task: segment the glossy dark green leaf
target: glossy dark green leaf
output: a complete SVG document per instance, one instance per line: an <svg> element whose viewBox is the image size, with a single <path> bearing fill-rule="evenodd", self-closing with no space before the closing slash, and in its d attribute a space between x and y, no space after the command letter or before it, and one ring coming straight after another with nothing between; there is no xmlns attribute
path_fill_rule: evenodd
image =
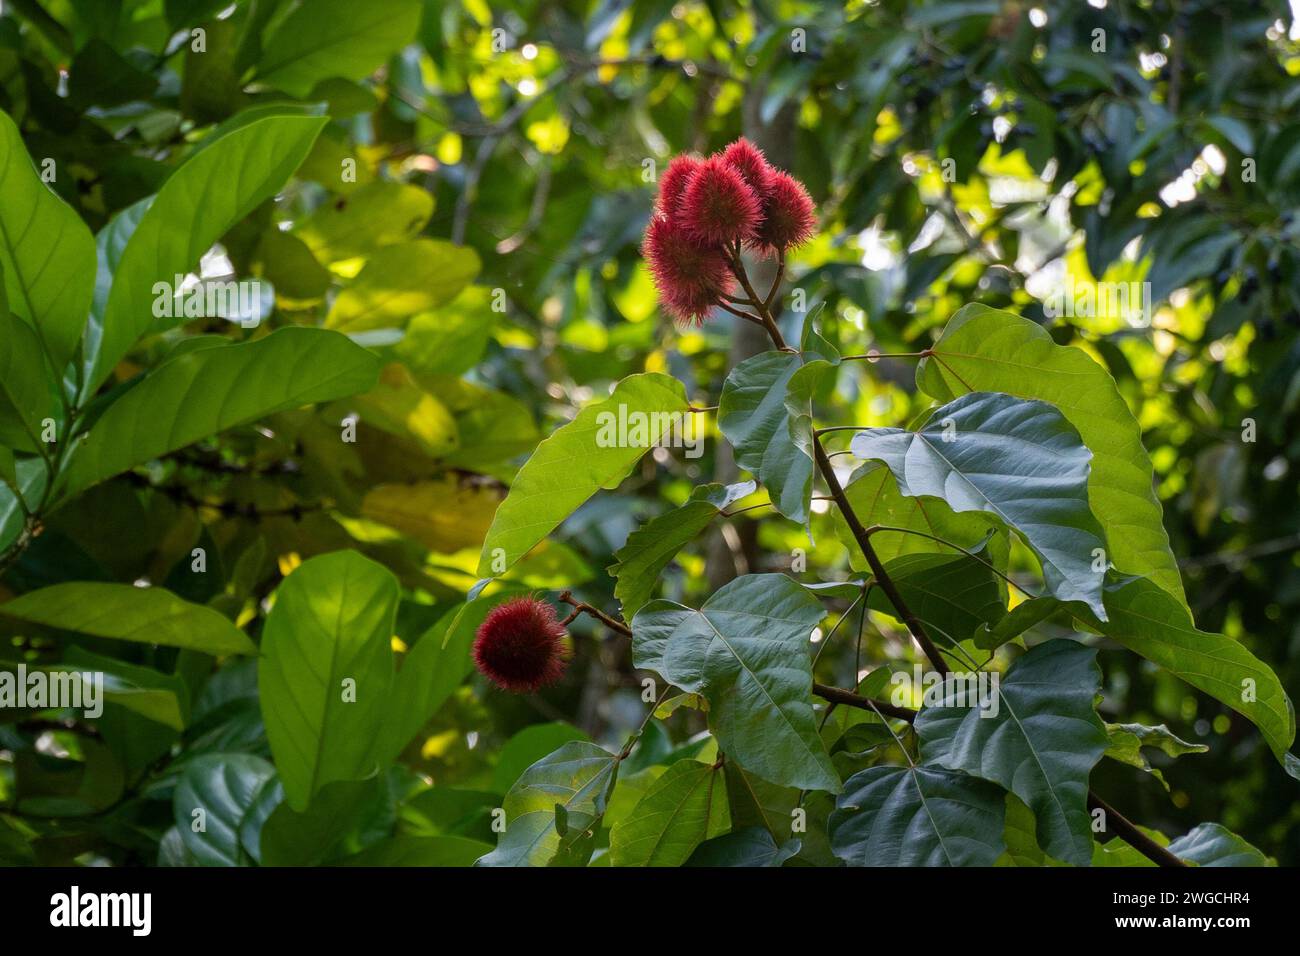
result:
<svg viewBox="0 0 1300 956"><path fill-rule="evenodd" d="M944 695L940 704L923 708L915 723L925 761L992 781L1016 794L1035 813L1039 846L1052 857L1082 866L1091 858L1092 834L1087 799L1090 772L1109 744L1104 725L1096 714L1094 701L1100 693L1101 675L1094 650L1071 641L1055 640L1039 645L1018 659L998 683L996 709L957 703L965 687L954 687Z"/></svg>
<svg viewBox="0 0 1300 956"><path fill-rule="evenodd" d="M265 786L274 785L275 770L268 762L256 756L245 754L213 754L199 757L188 763L177 784L173 797L174 820L183 845L197 863L204 866L247 866L253 862L240 843L240 831L245 817Z"/></svg>
<svg viewBox="0 0 1300 956"><path fill-rule="evenodd" d="M723 750L766 780L787 786L838 791L841 783L816 732L811 701L810 632L826 613L820 602L791 578L775 573L739 577L714 593L698 611L662 599L646 604L633 620L633 650L636 667L657 671L666 681L684 690L701 693L710 701L709 722Z"/></svg>
<svg viewBox="0 0 1300 956"><path fill-rule="evenodd" d="M861 771L847 780L829 820L830 843L837 858L852 866L991 866L1003 849L1004 791L988 781L936 766L904 767L878 766Z"/></svg>
<svg viewBox="0 0 1300 956"><path fill-rule="evenodd" d="M747 827L712 839L700 844L685 865L695 867L779 867L801 850L801 840L793 839L778 847L771 834L763 827Z"/></svg>

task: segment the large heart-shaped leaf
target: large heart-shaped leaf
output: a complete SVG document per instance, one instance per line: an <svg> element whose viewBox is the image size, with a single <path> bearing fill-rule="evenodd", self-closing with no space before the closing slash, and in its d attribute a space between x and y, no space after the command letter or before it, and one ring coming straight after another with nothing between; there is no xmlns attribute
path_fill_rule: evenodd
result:
<svg viewBox="0 0 1300 956"><path fill-rule="evenodd" d="M100 320L88 326L85 345L87 372L83 396L90 397L134 343L154 325L155 283L173 283L175 274L185 275L197 265L202 255L237 222L279 190L302 162L327 119L323 117L295 115L270 115L232 130L194 154L174 172L137 221L118 262Z"/></svg>
<svg viewBox="0 0 1300 956"><path fill-rule="evenodd" d="M923 766L877 766L862 770L848 779L828 822L832 849L837 857L852 866L991 866L1003 850L1004 792L988 781L943 768Z"/></svg>
<svg viewBox="0 0 1300 956"><path fill-rule="evenodd" d="M289 326L262 338L239 344L204 348L186 352L163 363L110 405L85 439L75 448L64 479L64 494L71 494L136 465L227 429L281 411L362 392L373 385L381 368L379 359L338 332Z"/></svg>
<svg viewBox="0 0 1300 956"><path fill-rule="evenodd" d="M362 779L385 759L378 739L393 681L391 641L399 593L397 581L388 570L351 550L314 557L295 570L277 589L273 608L266 619L257 679L267 736L290 808L304 811L313 795L331 781Z"/></svg>
<svg viewBox="0 0 1300 956"><path fill-rule="evenodd" d="M615 866L681 866L702 842L726 832L730 826L725 780L721 767L692 760L681 760L671 765L661 777L653 783L629 815L612 829L610 839L611 864Z"/></svg>
<svg viewBox="0 0 1300 956"><path fill-rule="evenodd" d="M477 861L479 866L516 866L585 865L593 849L595 827L599 824L615 781L619 762L616 756L594 744L583 741L571 741L527 769L504 799L505 829L499 839L497 848Z"/></svg>
<svg viewBox="0 0 1300 956"><path fill-rule="evenodd" d="M812 672L808 650L811 630L827 613L818 600L791 578L778 574L758 574L739 577L718 590L697 610L659 599L644 606L632 622L635 666L658 672L666 681L686 691L704 694L710 705L709 720L721 749L763 778L786 786L839 791L841 783L816 732L811 700Z"/></svg>
<svg viewBox="0 0 1300 956"><path fill-rule="evenodd" d="M1084 866L1092 857L1091 821L1086 807L1090 772L1107 748L1108 737L1093 703L1100 692L1101 675L1094 650L1071 641L1055 640L1039 645L1017 660L999 682L997 708L971 706L962 684L949 689L937 706L926 706L915 721L924 761L993 781L1020 797L1035 814L1039 845L1054 858Z"/></svg>
<svg viewBox="0 0 1300 956"><path fill-rule="evenodd" d="M256 648L244 633L218 612L206 606L190 603L159 587L140 588L129 585L101 582L67 582L33 591L0 605L0 615L57 629L106 638L190 649L216 655L256 653Z"/></svg>
<svg viewBox="0 0 1300 956"><path fill-rule="evenodd" d="M649 601L658 576L683 546L694 539L723 510L736 501L754 492L756 485L751 481L728 485L710 484L696 488L687 502L680 507L652 519L628 536L626 543L614 556L617 561L606 570L616 578L615 595L620 600L625 618L630 619Z"/></svg>
<svg viewBox="0 0 1300 956"><path fill-rule="evenodd" d="M633 375L620 382L608 400L585 407L576 417L542 442L517 474L507 497L498 509L483 545L478 572L482 576L502 574L598 490L618 484L649 448L676 430L691 427L685 420L689 413L684 387L672 377L655 373Z"/></svg>
<svg viewBox="0 0 1300 956"><path fill-rule="evenodd" d="M1025 318L977 304L959 310L917 369L917 387L943 402L972 391L995 391L1053 403L1074 427L1093 456L1087 491L1094 513L1108 529L1109 558L1118 571L1149 576L1185 605L1181 578L1162 521L1162 509L1154 490L1153 469L1141 439L1141 430L1108 372L1080 349L1056 345L1046 330Z"/></svg>
<svg viewBox="0 0 1300 956"><path fill-rule="evenodd" d="M17 126L7 113L0 111L0 258L4 294L10 311L35 332L54 372L61 372L72 356L87 320L95 274L95 249L93 236L77 214L45 185L27 153Z"/></svg>
<svg viewBox="0 0 1300 956"><path fill-rule="evenodd" d="M1044 402L1021 400L1005 394L976 392L963 396L936 411L921 430L914 432L892 428L873 429L855 434L851 448L857 457L882 460L889 466L903 495L941 498L957 512L983 511L994 515L1019 532L1041 561L1045 580L1051 592L1064 600L1081 599L1103 618L1102 589L1105 569L1093 570L1105 550L1101 529L1089 508L1087 485L1091 455L1072 426L1056 409Z"/></svg>

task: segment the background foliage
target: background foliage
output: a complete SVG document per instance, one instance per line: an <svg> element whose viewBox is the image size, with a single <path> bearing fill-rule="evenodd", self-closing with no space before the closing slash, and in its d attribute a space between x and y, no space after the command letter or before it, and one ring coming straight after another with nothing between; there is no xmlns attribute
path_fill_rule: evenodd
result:
<svg viewBox="0 0 1300 956"><path fill-rule="evenodd" d="M111 694L103 718L86 724L63 713L0 711L0 860L22 863L470 863L496 845L489 816L527 767L548 754L598 781L626 737L645 712L628 641L585 616L573 622L574 660L563 684L532 697L490 691L468 661L473 629L504 594L568 589L609 613L628 601L605 570L638 525L686 502L696 485L739 477L727 445L714 429L699 460L656 450L614 491L597 494L500 580L473 594L486 531L520 463L545 436L631 373L669 372L696 406L715 406L726 370L764 346L723 314L700 328L677 329L660 314L638 246L653 201L653 173L678 151L711 151L745 133L808 186L821 209L821 235L792 258L786 276L830 343L844 353L920 351L967 302L1014 310L1101 361L1142 426L1171 543L1198 626L1237 640L1300 689L1300 509L1297 504L1300 380L1300 52L1293 14L1282 2L936 3L342 1L10 0L0 18L0 258L7 301L0 365L0 464L12 484L53 507L29 523L9 490L0 505L7 662L106 670ZM1105 718L1160 725L1210 750L1176 760L1144 750L1164 779L1112 760L1097 765L1092 786L1140 822L1173 836L1218 820L1285 864L1300 860L1300 807L1291 781L1247 720L1114 645L1101 645ZM807 551L807 580L844 578L851 560L828 515L814 507L812 531L762 509L707 526L664 573L655 594L695 607L739 572L788 571L795 548ZM608 801L577 793L569 815L604 813L610 862L659 862L627 816L638 799L688 794L703 838L718 833L714 789L703 715L685 704L648 728ZM912 362L846 365L815 397L826 421L889 426L911 423L931 402L914 388ZM266 280L256 317L152 318L152 283L176 273ZM1065 282L1149 280L1155 319L1049 317L1042 303ZM816 679L856 687L859 664L897 658L899 625L873 605L860 652L844 639L817 658ZM47 416L88 435L52 484L33 432ZM322 693L341 674L373 674L388 690L337 716ZM304 628L343 654L324 676L304 650ZM552 808L525 785L505 801L510 818ZM187 604L141 603L136 584L164 587ZM782 861L782 851L732 843L714 851ZM360 780L373 743L393 769ZM207 833L191 833L187 807L209 807ZM341 442L339 422L356 415L356 443ZM810 835L797 860L827 859Z"/></svg>

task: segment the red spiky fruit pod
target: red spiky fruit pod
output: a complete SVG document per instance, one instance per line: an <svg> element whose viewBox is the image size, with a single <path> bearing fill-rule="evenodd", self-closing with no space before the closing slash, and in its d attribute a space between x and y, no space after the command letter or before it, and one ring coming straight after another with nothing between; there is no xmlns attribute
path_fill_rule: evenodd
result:
<svg viewBox="0 0 1300 956"><path fill-rule="evenodd" d="M679 220L657 214L651 218L642 248L663 308L678 322L700 322L733 288L734 282L727 258L719 246L702 245L692 239L684 226Z"/></svg>
<svg viewBox="0 0 1300 956"><path fill-rule="evenodd" d="M757 232L755 244L766 251L785 251L804 242L812 236L816 227L815 205L803 185L783 171L773 171L763 206L763 218Z"/></svg>
<svg viewBox="0 0 1300 956"><path fill-rule="evenodd" d="M529 693L557 682L564 674L568 658L565 643L566 631L559 622L552 606L531 596L525 596L506 601L492 609L478 628L473 646L473 657L478 670L503 690L515 693Z"/></svg>
<svg viewBox="0 0 1300 956"><path fill-rule="evenodd" d="M762 216L762 202L740 174L718 155L704 162L689 180L683 198L680 220L690 238L702 245L727 246L737 241L749 241L754 238Z"/></svg>
<svg viewBox="0 0 1300 956"><path fill-rule="evenodd" d="M761 150L742 137L728 146L722 153L722 160L737 172L760 200L765 198L770 189L771 178L775 172L774 168L769 164Z"/></svg>
<svg viewBox="0 0 1300 956"><path fill-rule="evenodd" d="M669 218L677 217L681 211L685 193L690 181L698 170L704 165L704 161L695 156L685 154L676 157L671 161L660 180L656 208L658 212Z"/></svg>

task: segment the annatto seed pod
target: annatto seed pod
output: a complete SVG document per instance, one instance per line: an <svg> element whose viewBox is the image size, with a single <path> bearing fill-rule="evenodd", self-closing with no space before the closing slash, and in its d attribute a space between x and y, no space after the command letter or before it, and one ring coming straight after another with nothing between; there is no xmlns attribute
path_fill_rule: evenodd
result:
<svg viewBox="0 0 1300 956"><path fill-rule="evenodd" d="M784 172L774 171L763 207L763 218L756 237L757 244L766 250L787 250L804 242L812 236L816 227L815 205L802 184Z"/></svg>
<svg viewBox="0 0 1300 956"><path fill-rule="evenodd" d="M707 160L690 178L683 199L680 221L690 238L702 245L726 246L738 241L748 241L754 238L762 216L762 202L739 173L717 155Z"/></svg>
<svg viewBox="0 0 1300 956"><path fill-rule="evenodd" d="M761 151L749 141L742 137L728 146L722 153L722 160L737 172L761 201L767 196L775 170L768 162Z"/></svg>
<svg viewBox="0 0 1300 956"><path fill-rule="evenodd" d="M529 693L557 682L564 674L568 659L565 643L566 632L559 622L552 606L531 596L525 596L506 601L491 610L477 631L473 647L473 657L478 670L503 690L515 693Z"/></svg>
<svg viewBox="0 0 1300 956"><path fill-rule="evenodd" d="M643 251L664 309L679 322L701 322L704 316L732 290L734 283L727 259L719 246L702 245L692 239L678 220L657 214L651 220L643 246Z"/></svg>
<svg viewBox="0 0 1300 956"><path fill-rule="evenodd" d="M681 214L685 192L695 173L704 165L704 161L692 155L682 155L676 157L670 162L659 183L659 191L656 203L656 210L665 217L674 218Z"/></svg>

